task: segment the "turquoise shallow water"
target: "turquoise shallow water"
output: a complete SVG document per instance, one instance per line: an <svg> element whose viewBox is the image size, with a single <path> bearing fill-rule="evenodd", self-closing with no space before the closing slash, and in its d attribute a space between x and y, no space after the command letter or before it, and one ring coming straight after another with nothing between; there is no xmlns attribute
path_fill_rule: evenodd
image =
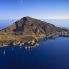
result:
<svg viewBox="0 0 69 69"><path fill-rule="evenodd" d="M30 50L28 48L27 50L24 48L22 47L21 49L18 45L18 47L9 46L9 47L0 48L0 69L69 69L69 38L67 37L58 37L60 38L45 40L40 40L39 45L39 47L36 47Z"/></svg>

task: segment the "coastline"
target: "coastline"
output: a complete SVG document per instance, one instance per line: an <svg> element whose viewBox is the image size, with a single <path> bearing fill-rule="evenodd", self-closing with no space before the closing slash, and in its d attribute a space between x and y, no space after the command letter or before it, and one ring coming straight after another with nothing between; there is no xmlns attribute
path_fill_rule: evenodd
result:
<svg viewBox="0 0 69 69"><path fill-rule="evenodd" d="M3 38L0 39L0 47L4 47L12 45L13 46L35 46L37 42L38 43L41 39L51 39L59 37L69 37L69 33L68 35L67 32L56 32L58 33L53 33L48 35L47 37L47 35L43 35L43 34L38 37L36 35L36 37L32 35L33 36L23 36L22 38L22 35L20 36L21 35L17 36L12 36L14 38L11 38L11 36L8 38L6 37L5 39ZM7 35L8 35L8 34L7 33ZM4 35L3 34L3 36L4 36ZM5 36L6 36L6 35L5 34Z"/></svg>

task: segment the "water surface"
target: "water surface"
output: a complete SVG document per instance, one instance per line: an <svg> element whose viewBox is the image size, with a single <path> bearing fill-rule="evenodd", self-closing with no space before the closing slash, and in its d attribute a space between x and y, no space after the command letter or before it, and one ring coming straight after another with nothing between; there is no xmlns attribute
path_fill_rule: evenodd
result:
<svg viewBox="0 0 69 69"><path fill-rule="evenodd" d="M0 69L69 69L69 38L67 37L58 37L60 38L45 40L40 40L39 44L41 44L39 46L32 49L27 49L27 50L24 48L22 47L21 49L18 45L18 47L9 46L9 47L0 48Z"/></svg>

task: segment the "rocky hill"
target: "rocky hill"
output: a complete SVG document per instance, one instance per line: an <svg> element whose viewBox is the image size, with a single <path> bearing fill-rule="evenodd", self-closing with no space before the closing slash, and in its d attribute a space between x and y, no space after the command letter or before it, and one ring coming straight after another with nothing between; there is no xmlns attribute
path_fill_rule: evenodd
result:
<svg viewBox="0 0 69 69"><path fill-rule="evenodd" d="M38 39L43 38L48 38L58 36L69 36L69 30L57 27L54 25L40 20L30 17L23 17L23 18L13 23L12 25L5 28L1 30L0 31L0 43L1 45L0 46L9 45L16 45L20 44L18 45L24 44L24 43L28 45L29 42L29 45L32 45L32 42L34 46L35 44L38 40Z"/></svg>
<svg viewBox="0 0 69 69"><path fill-rule="evenodd" d="M60 28L59 28L52 24L39 20L34 18L28 17L23 17L23 18L17 21L10 26L1 30L0 33L7 33L5 34L9 33L16 34L14 33L21 35L33 35L31 34L38 36L43 35L47 35L57 32L55 31L60 31L62 29Z"/></svg>

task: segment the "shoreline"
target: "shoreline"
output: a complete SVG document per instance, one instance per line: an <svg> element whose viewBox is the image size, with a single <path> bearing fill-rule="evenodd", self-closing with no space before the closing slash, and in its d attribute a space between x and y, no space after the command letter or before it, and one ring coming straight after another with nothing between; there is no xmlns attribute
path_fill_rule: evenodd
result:
<svg viewBox="0 0 69 69"><path fill-rule="evenodd" d="M12 46L25 46L26 45L26 46L34 46L36 43L38 43L40 40L45 39L47 40L47 39L53 39L58 37L69 37L69 34L67 34L67 32L57 32L57 33L53 33L48 35L46 35L47 36L43 35L43 36L39 36L39 37L33 37L33 35L32 36L30 35L30 36L28 36L27 37L25 36L25 37L22 37L22 35L21 36L19 35L19 36L14 37L12 36L13 38L11 39L11 37L8 38L8 40L3 38L2 40L0 39L0 47L6 47L6 46L10 46L11 44ZM8 34L7 34L8 37ZM4 35L3 36L4 36ZM6 35L5 35L6 36ZM19 36L20 36L20 37Z"/></svg>

